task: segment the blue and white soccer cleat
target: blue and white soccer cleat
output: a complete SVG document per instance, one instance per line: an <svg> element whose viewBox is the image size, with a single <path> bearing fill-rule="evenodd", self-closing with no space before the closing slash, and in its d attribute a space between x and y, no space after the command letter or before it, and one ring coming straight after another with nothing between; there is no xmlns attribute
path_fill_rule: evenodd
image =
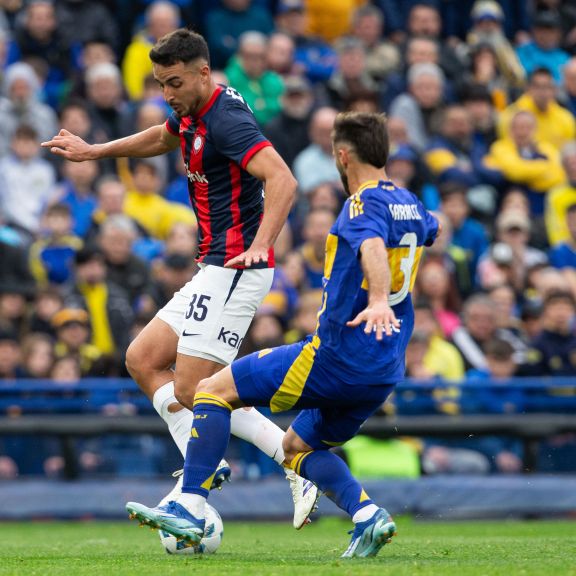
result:
<svg viewBox="0 0 576 576"><path fill-rule="evenodd" d="M226 482L230 482L231 476L231 468L226 460L222 459L215 473L211 486L211 490L218 488L220 490L222 489L222 485ZM171 501L176 501L182 492L183 476L183 469L178 469L172 475L173 477L178 479L172 490L159 502L158 506L163 506L167 504Z"/></svg>
<svg viewBox="0 0 576 576"><path fill-rule="evenodd" d="M130 519L134 519L139 521L141 525L146 525L153 529L158 529L172 535L178 540L183 540L193 545L199 544L203 536L205 528L205 519L197 519L192 515L180 504L171 500L168 504L154 508L149 508L141 504L134 502L128 502L126 506Z"/></svg>
<svg viewBox="0 0 576 576"><path fill-rule="evenodd" d="M350 544L346 551L342 554L341 558L348 558L359 557L363 558L376 556L381 548L386 544L391 542L392 537L396 534L396 526L390 514L384 509L380 508L369 520L357 523L353 531L351 531L352 537Z"/></svg>

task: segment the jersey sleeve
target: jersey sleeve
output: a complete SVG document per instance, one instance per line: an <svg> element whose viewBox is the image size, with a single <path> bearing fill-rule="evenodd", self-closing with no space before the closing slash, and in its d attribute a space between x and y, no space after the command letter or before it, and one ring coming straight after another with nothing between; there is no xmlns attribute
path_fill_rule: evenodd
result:
<svg viewBox="0 0 576 576"><path fill-rule="evenodd" d="M387 220L386 211L382 210L382 205L376 202L367 195L353 195L346 202L338 226L338 235L346 240L358 256L362 244L365 240L373 238L382 238L385 244L388 244L389 234L389 221Z"/></svg>
<svg viewBox="0 0 576 576"><path fill-rule="evenodd" d="M211 136L217 150L223 155L232 160L245 169L252 157L261 149L272 144L263 135L253 115L242 101L228 103L211 129Z"/></svg>
<svg viewBox="0 0 576 576"><path fill-rule="evenodd" d="M180 118L177 114L173 112L167 119L165 125L167 130L173 135L179 137Z"/></svg>

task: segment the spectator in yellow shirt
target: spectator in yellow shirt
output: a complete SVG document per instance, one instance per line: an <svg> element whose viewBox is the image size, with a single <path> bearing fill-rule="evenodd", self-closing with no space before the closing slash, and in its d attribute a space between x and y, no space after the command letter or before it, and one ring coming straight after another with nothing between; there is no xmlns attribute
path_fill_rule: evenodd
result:
<svg viewBox="0 0 576 576"><path fill-rule="evenodd" d="M128 190L124 204L124 213L135 220L153 237L162 240L166 238L174 224L182 222L194 225L196 221L193 211L189 208L181 204L167 201L160 195L161 183L156 166L143 159L135 160L132 176L132 185Z"/></svg>
<svg viewBox="0 0 576 576"><path fill-rule="evenodd" d="M145 78L152 72L152 63L147 55L157 40L166 34L178 28L180 21L180 15L178 7L171 2L162 0L151 3L146 12L146 26L143 30L136 34L127 48L122 64L123 81L131 100L138 100L143 96Z"/></svg>
<svg viewBox="0 0 576 576"><path fill-rule="evenodd" d="M556 100L557 90L553 77L550 71L544 68L537 68L530 76L526 92L517 100L503 111L500 117L498 125L499 138L504 138L508 136L512 119L518 111L527 111L532 113L536 120L536 139L543 142L548 142L559 150L569 141L574 139L576 135L576 122L573 115L569 111L558 104Z"/></svg>
<svg viewBox="0 0 576 576"><path fill-rule="evenodd" d="M547 234L549 243L553 246L569 241L571 237L566 220L566 214L568 209L571 205L576 204L576 142L570 142L563 147L561 155L562 162L566 175L566 182L552 189L546 197L545 210L545 221Z"/></svg>
<svg viewBox="0 0 576 576"><path fill-rule="evenodd" d="M565 181L565 174L561 163L559 151L550 142L539 140L537 130L537 120L532 112L520 110L515 112L510 124L510 135L493 143L488 154L484 159L484 163L487 168L500 172L507 182L524 187L530 202L531 214L535 216L542 216L544 212L544 206L545 194L553 187Z"/></svg>

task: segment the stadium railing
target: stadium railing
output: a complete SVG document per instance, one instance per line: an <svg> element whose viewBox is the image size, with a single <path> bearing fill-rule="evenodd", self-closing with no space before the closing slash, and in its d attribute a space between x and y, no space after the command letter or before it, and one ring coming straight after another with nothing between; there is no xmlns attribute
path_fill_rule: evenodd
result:
<svg viewBox="0 0 576 576"><path fill-rule="evenodd" d="M479 381L458 383L407 381L398 386L388 406L388 412L373 417L363 426L362 433L379 438L391 438L405 436L451 438L475 435L496 435L517 437L524 442L524 470L528 472L535 470L539 444L542 439L558 434L576 431L576 380L572 378L522 378L503 382ZM0 381L0 435L45 435L59 437L65 464L65 476L70 479L78 476L73 438L112 434L169 434L165 423L157 416L151 404L131 379L85 379L71 385L39 380ZM274 417L280 426L287 427L293 417L289 414Z"/></svg>

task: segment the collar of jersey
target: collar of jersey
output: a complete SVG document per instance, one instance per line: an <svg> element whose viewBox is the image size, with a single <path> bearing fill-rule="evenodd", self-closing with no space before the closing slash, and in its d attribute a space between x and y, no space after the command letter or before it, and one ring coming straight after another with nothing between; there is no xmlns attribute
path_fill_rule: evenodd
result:
<svg viewBox="0 0 576 576"><path fill-rule="evenodd" d="M360 193L367 189L368 188L373 188L382 185L392 185L393 183L389 180L369 180L361 184L356 193Z"/></svg>
<svg viewBox="0 0 576 576"><path fill-rule="evenodd" d="M211 108L215 101L223 90L222 86L217 85L209 100L196 115L192 116L195 118L199 118L206 114L210 108Z"/></svg>

